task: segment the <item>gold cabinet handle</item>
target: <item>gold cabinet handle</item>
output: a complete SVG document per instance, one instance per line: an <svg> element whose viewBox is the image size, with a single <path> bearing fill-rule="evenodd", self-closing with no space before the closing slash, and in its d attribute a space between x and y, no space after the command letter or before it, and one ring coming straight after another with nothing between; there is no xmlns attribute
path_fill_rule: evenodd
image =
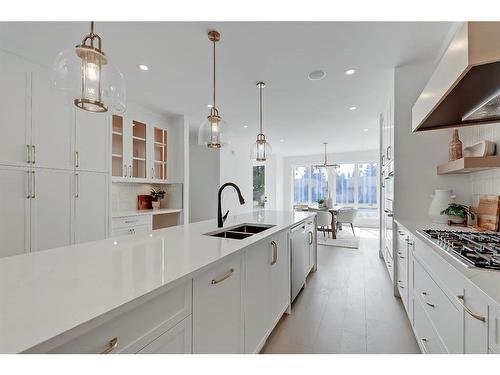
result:
<svg viewBox="0 0 500 375"><path fill-rule="evenodd" d="M30 164L31 162L31 145L26 145L27 149L27 163Z"/></svg>
<svg viewBox="0 0 500 375"><path fill-rule="evenodd" d="M274 241L271 242L272 252L272 257L271 266L275 264L276 264L277 260L277 243Z"/></svg>
<svg viewBox="0 0 500 375"><path fill-rule="evenodd" d="M31 177L30 179L31 174L30 171L26 171L27 181L27 193L26 198L29 199L31 198Z"/></svg>
<svg viewBox="0 0 500 375"><path fill-rule="evenodd" d="M75 192L74 196L75 198L79 198L79 173L75 173Z"/></svg>
<svg viewBox="0 0 500 375"><path fill-rule="evenodd" d="M232 267L224 276L219 279L213 279L211 282L212 285L215 285L220 283L227 279L234 273L234 269Z"/></svg>
<svg viewBox="0 0 500 375"><path fill-rule="evenodd" d="M31 172L32 176L32 183L31 198L36 198L36 176L35 171L33 171Z"/></svg>
<svg viewBox="0 0 500 375"><path fill-rule="evenodd" d="M79 166L79 152L77 151L75 151L75 167L78 168Z"/></svg>
<svg viewBox="0 0 500 375"><path fill-rule="evenodd" d="M429 352L427 346L427 340L428 342L427 338L420 338L420 340L424 355L425 354L429 354Z"/></svg>
<svg viewBox="0 0 500 375"><path fill-rule="evenodd" d="M482 321L482 322L486 322L486 317L479 315L471 311L465 304L465 295L463 294L456 296L459 302L467 313L476 319Z"/></svg>
<svg viewBox="0 0 500 375"><path fill-rule="evenodd" d="M309 245L312 245L314 241L314 239L313 241L314 237L312 231L309 231L309 235L310 237L309 241Z"/></svg>
<svg viewBox="0 0 500 375"><path fill-rule="evenodd" d="M32 145L31 148L32 152L31 153L31 160L32 164L35 164L36 160L36 150L35 145Z"/></svg>
<svg viewBox="0 0 500 375"><path fill-rule="evenodd" d="M433 304L427 301L426 298L426 296L429 294L426 292L422 292L421 294L424 301L427 305L434 308L435 306L435 304Z"/></svg>
<svg viewBox="0 0 500 375"><path fill-rule="evenodd" d="M118 339L119 338L115 337L109 341L107 347L99 354L108 354L112 352L113 350L117 348L118 344Z"/></svg>

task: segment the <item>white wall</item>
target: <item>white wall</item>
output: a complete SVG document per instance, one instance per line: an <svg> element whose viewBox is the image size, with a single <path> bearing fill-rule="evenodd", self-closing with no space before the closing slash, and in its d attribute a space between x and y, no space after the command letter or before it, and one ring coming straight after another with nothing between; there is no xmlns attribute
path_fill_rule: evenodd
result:
<svg viewBox="0 0 500 375"><path fill-rule="evenodd" d="M191 131L189 138L190 179L189 201L190 199L190 222L195 222L205 220L217 218L217 193L220 181L220 151L211 149L198 145L198 136L197 131Z"/></svg>
<svg viewBox="0 0 500 375"><path fill-rule="evenodd" d="M428 61L400 66L395 69L395 181L395 196L394 217L407 225L416 224L420 225L429 221L427 213L431 200L431 196L435 189L453 189L457 195L457 202L470 203L470 186L467 176L461 175L437 176L436 166L448 161L448 144L451 137L451 130L437 130L415 133L411 133L411 111L412 107L434 68L436 62Z"/></svg>

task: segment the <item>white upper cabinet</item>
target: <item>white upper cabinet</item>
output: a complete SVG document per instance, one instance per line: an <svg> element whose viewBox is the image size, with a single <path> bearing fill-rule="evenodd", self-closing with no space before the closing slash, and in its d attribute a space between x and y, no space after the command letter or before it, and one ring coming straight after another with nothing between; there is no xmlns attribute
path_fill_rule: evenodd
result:
<svg viewBox="0 0 500 375"><path fill-rule="evenodd" d="M108 172L108 160L109 156L108 152L109 132L109 116L104 114L92 113L76 109L75 116L76 129L74 162L76 170L100 172Z"/></svg>
<svg viewBox="0 0 500 375"><path fill-rule="evenodd" d="M0 52L0 87L3 87L0 91L0 164L21 166L27 165L30 140L30 96L31 74L23 65L19 64L9 55Z"/></svg>
<svg viewBox="0 0 500 375"><path fill-rule="evenodd" d="M41 70L32 74L32 137L31 141L32 147L32 165L38 167L69 170L73 169L73 150L74 122L74 109L70 106L61 102L56 96L55 90L51 88L50 76L49 72ZM90 144L86 147L92 147Z"/></svg>
<svg viewBox="0 0 500 375"><path fill-rule="evenodd" d="M0 196L3 197L0 201L0 257L22 254L29 251L29 213L30 207L29 203L30 185L31 177L30 172L25 168L19 168L4 166L0 166Z"/></svg>

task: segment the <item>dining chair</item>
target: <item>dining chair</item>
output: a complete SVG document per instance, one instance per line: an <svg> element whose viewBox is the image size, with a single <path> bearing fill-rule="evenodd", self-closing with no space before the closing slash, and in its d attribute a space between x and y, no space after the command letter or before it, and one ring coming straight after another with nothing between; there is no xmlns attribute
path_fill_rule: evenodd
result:
<svg viewBox="0 0 500 375"><path fill-rule="evenodd" d="M332 220L331 217L331 213L327 211L317 211L317 225L323 232L325 238L325 232L327 232L329 238L329 234L328 230L331 225Z"/></svg>
<svg viewBox="0 0 500 375"><path fill-rule="evenodd" d="M355 235L353 223L356 217L358 209L354 208L341 208L337 213L337 223L340 224L350 224L353 234L354 238L356 236ZM339 227L339 225L336 226Z"/></svg>

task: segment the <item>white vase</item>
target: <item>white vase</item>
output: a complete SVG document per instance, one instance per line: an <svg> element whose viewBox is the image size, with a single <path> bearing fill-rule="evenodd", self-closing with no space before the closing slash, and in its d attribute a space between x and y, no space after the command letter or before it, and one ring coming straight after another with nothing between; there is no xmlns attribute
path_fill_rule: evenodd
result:
<svg viewBox="0 0 500 375"><path fill-rule="evenodd" d="M440 189L436 189L434 195L432 195L432 201L429 208L428 212L429 216L434 223L447 224L448 219L448 215L441 215L441 211L447 208L449 204L453 202L456 196L452 194L452 190Z"/></svg>
<svg viewBox="0 0 500 375"><path fill-rule="evenodd" d="M152 201L152 205L153 209L159 209L160 207L160 201Z"/></svg>

